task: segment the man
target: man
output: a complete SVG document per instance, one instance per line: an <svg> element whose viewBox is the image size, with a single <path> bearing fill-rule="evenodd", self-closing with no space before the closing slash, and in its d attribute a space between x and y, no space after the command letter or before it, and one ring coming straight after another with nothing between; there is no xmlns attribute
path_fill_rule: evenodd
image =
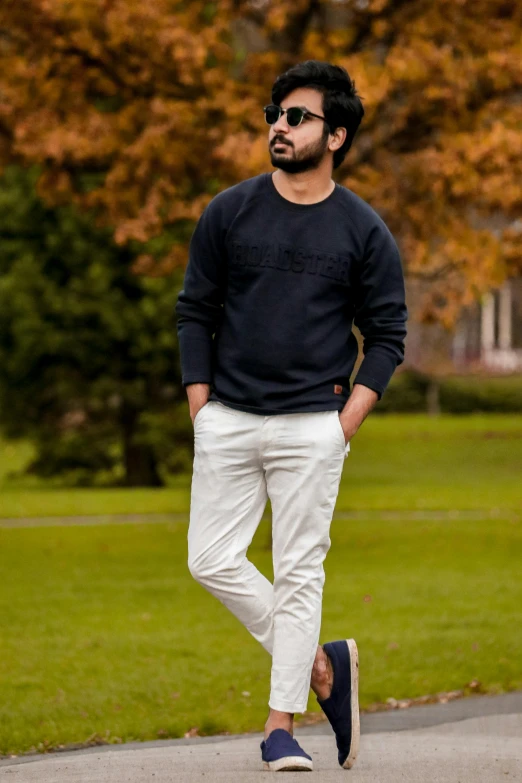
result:
<svg viewBox="0 0 522 783"><path fill-rule="evenodd" d="M277 78L272 89L272 104L264 108L273 173L256 176L218 193L204 210L192 237L184 285L176 305L182 374L196 435L188 539L188 566L193 577L230 609L272 656L270 708L261 749L265 770L312 769L312 760L293 738L293 716L306 710L310 685L335 732L340 766L352 767L359 744L358 655L353 638L319 645L325 557L330 546L329 531L345 458L358 428L385 390L396 366L403 361L407 314L400 255L390 231L375 211L352 191L332 181L332 170L342 163L365 112L352 80L343 68L318 61L302 62ZM270 497L272 510L274 584L264 578L245 555ZM355 322L364 337L364 357L350 393L350 380L358 349L351 323Z"/></svg>

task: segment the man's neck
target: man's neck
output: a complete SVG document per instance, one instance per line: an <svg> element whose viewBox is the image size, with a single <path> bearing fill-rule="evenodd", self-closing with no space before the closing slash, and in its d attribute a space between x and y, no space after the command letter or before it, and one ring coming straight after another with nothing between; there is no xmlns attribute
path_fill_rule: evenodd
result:
<svg viewBox="0 0 522 783"><path fill-rule="evenodd" d="M319 202L325 199L331 194L335 187L335 183L328 172L320 172L316 170L302 172L295 174L289 174L279 169L272 173L272 180L279 193L286 199L295 203L304 204L311 204Z"/></svg>

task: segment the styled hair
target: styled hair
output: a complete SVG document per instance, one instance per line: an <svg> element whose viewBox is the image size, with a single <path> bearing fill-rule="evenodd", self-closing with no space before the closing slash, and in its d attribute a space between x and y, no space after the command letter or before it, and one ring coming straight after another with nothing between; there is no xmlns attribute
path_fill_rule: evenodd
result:
<svg viewBox="0 0 522 783"><path fill-rule="evenodd" d="M364 115L364 109L360 97L356 91L355 84L344 67L325 62L310 60L297 64L276 78L272 88L272 100L277 106L289 94L296 89L306 87L314 89L321 93L323 97L323 113L331 133L338 127L345 127L347 132L345 141L341 147L333 153L333 169L337 168L343 161L352 144L354 137Z"/></svg>

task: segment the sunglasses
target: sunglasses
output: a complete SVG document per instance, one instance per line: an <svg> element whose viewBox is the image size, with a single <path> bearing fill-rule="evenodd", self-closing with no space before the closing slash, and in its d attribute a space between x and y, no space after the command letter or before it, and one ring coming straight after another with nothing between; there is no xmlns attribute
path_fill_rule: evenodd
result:
<svg viewBox="0 0 522 783"><path fill-rule="evenodd" d="M292 127L298 127L304 119L309 116L321 119L326 122L326 118L299 107L291 107L287 110L282 109L280 106L273 104L269 104L263 108L267 124L272 125L278 121L282 114L286 113L288 125Z"/></svg>

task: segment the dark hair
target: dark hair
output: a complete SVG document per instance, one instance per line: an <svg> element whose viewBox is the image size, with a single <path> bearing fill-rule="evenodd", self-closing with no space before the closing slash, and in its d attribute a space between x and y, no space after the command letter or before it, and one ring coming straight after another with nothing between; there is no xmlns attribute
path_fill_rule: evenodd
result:
<svg viewBox="0 0 522 783"><path fill-rule="evenodd" d="M303 87L315 89L323 94L323 112L331 133L338 127L346 127L347 134L344 144L333 154L333 169L337 168L343 161L353 141L354 137L364 115L364 109L360 97L355 90L355 83L343 67L325 62L313 60L310 60L297 64L276 78L272 88L272 102L278 105L289 94L294 90Z"/></svg>

